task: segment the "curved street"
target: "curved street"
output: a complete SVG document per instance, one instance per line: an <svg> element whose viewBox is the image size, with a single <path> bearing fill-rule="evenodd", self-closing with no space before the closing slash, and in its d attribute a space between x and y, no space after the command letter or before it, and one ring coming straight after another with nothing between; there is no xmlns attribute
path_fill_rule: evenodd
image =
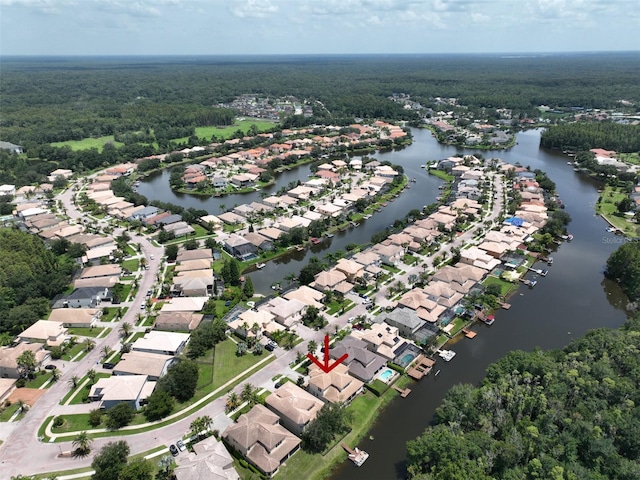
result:
<svg viewBox="0 0 640 480"><path fill-rule="evenodd" d="M167 446L185 435L190 429L191 422L198 416L209 415L214 421L214 428L221 430L232 421L225 414L226 394L197 408L187 416L166 426L141 433L123 436L115 432L114 436L93 439L92 454L85 458L60 457L60 453L72 450L71 440L57 443L43 443L37 439L39 430L46 418L63 413L86 412L91 405L59 406L60 399L69 391L68 381L74 376L83 377L87 371L99 365L102 347L106 345L116 349L120 343L119 327L125 322L135 326L139 306L146 301L145 292L154 287L165 249L153 245L145 236L130 234L132 243L140 243L142 255L146 258L149 270L142 270L138 292L121 320L107 324L112 330L103 339L96 339L96 347L78 362L66 362L60 367L62 376L57 383L48 388L32 409L18 424L0 423L0 438L5 441L0 449L0 478L5 479L18 474L29 475L80 468L90 466L94 454L105 444L115 439L124 439L129 443L132 454L148 451L160 445ZM277 347L272 355L276 357L271 363L253 374L234 389L238 394L243 383L250 383L255 387L273 390L275 384L271 379L277 374L289 374L294 378L300 375L289 368L299 352L306 354L308 341L315 340L318 345L323 345L325 332L332 332L337 328L344 328L351 317L369 314L365 307L355 294L348 295L357 305L341 316L329 318L329 324L324 331L315 331L298 324L294 331L305 340L289 352ZM500 175L491 174L493 189L493 208L470 228L430 256L422 256L420 261L396 276L390 284L397 281L407 284L410 275L416 275L432 268L434 256L449 255L453 248L459 248L472 242L479 229L488 221L492 226L502 211L504 203L504 186ZM79 220L84 216L73 203L74 189L70 187L56 198L61 201L68 216L73 219ZM378 307L385 307L391 303L385 296L386 288L382 287L379 291L371 295ZM25 452L28 452L29 462L25 463ZM82 186L81 180L75 185Z"/></svg>

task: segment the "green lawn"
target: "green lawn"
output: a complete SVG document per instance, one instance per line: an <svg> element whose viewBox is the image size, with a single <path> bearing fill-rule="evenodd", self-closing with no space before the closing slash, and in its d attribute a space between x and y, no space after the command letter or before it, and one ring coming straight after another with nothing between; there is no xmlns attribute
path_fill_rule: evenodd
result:
<svg viewBox="0 0 640 480"><path fill-rule="evenodd" d="M454 177L451 175L441 170L435 169L429 169L428 171L430 175L433 175L445 181L449 182L453 181Z"/></svg>
<svg viewBox="0 0 640 480"><path fill-rule="evenodd" d="M113 135L109 136L105 136L96 138L87 138L80 140L67 140L69 141L51 143L52 146L57 147L70 146L72 150L76 151L79 150L87 150L93 148L97 148L100 152L104 146L108 143L113 143L115 147L120 147L124 145L124 143L116 142Z"/></svg>
<svg viewBox="0 0 640 480"><path fill-rule="evenodd" d="M63 425L59 427L52 426L51 431L55 433L77 432L90 430L94 428L89 423L89 413L85 414L79 414L59 415L64 421Z"/></svg>
<svg viewBox="0 0 640 480"><path fill-rule="evenodd" d="M222 127L213 126L203 127L196 127L195 131L195 135L200 138L205 138L210 139L214 135L219 139L228 139L239 129L246 133L252 125L256 125L259 131L264 131L269 130L274 127L277 123L261 120L242 120L236 122L234 125ZM176 142L187 142L189 137L185 137L172 140Z"/></svg>
<svg viewBox="0 0 640 480"><path fill-rule="evenodd" d="M517 288L517 285L494 276L487 276L483 283L486 286L490 285L495 284L499 285L501 289L501 296L504 297L508 295L511 291Z"/></svg>
<svg viewBox="0 0 640 480"><path fill-rule="evenodd" d="M616 204L628 196L625 193L619 189L608 186L606 186L600 196L598 203L596 203L596 213L602 215L616 227L629 236L636 236L637 223L628 221L624 216L619 216L617 206Z"/></svg>
<svg viewBox="0 0 640 480"><path fill-rule="evenodd" d="M0 422L8 422L18 409L19 405L15 403L10 406L5 408L0 413Z"/></svg>
<svg viewBox="0 0 640 480"><path fill-rule="evenodd" d="M116 315L117 315L118 309L117 307L107 307L107 313L102 315L100 319L100 321L105 322L109 322L113 321Z"/></svg>
<svg viewBox="0 0 640 480"><path fill-rule="evenodd" d="M84 404L83 399L88 396L92 386L89 382L85 386L80 389L76 389L72 394L73 398L70 402L71 405L78 404ZM96 378L97 379L110 377L110 374L104 373L97 373ZM79 384L83 382L88 376L84 376L79 382Z"/></svg>
<svg viewBox="0 0 640 480"><path fill-rule="evenodd" d="M26 388L39 388L47 382L52 376L49 371L42 371L44 372L39 372L33 380L28 381L25 385Z"/></svg>
<svg viewBox="0 0 640 480"><path fill-rule="evenodd" d="M94 338L98 336L105 328L99 328L77 327L73 327L68 329L68 333L73 336L93 337Z"/></svg>
<svg viewBox="0 0 640 480"><path fill-rule="evenodd" d="M79 343L75 345L65 353L62 357L62 359L70 361L77 355L85 349L85 346L83 342L79 342Z"/></svg>
<svg viewBox="0 0 640 480"><path fill-rule="evenodd" d="M122 264L122 268L131 272L136 272L139 268L139 259L135 258L127 260L125 260Z"/></svg>

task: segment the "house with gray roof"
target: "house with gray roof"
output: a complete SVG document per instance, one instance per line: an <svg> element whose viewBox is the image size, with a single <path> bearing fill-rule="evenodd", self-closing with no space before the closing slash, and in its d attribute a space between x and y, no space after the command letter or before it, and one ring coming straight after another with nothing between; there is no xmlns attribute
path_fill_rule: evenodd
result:
<svg viewBox="0 0 640 480"><path fill-rule="evenodd" d="M337 359L345 354L349 355L344 362L348 367L348 373L354 377L364 382L370 382L378 371L380 371L386 364L385 358L369 350L367 343L352 336L348 336L336 343L330 350L330 355L332 359Z"/></svg>
<svg viewBox="0 0 640 480"><path fill-rule="evenodd" d="M380 322L384 321L390 325L398 328L398 332L403 336L411 339L415 338L415 334L426 324L426 321L421 319L417 314L415 310L408 308L398 307L391 312L380 314L376 319L376 323L379 318Z"/></svg>

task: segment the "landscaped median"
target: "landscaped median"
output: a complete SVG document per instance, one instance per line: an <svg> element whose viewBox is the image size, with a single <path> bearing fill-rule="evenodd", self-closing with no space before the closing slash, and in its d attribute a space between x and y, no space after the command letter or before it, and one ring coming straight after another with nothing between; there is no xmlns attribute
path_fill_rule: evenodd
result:
<svg viewBox="0 0 640 480"><path fill-rule="evenodd" d="M202 369L198 382L198 389L188 405L184 405L182 409L163 419L152 422L146 422L143 416L139 415L133 420L132 424L117 430L109 430L105 428L92 428L89 422L89 414L60 415L63 425L54 432L53 422L54 417L48 417L39 430L39 436L42 441L49 442L61 442L68 441L80 431L86 431L93 437L123 436L145 432L168 425L189 415L198 408L224 395L256 371L275 359L274 355L265 353L265 357L247 367L247 362L242 361L245 357L235 358L235 347L230 340L226 340L216 346L217 353L215 358L216 372L219 376L217 382L207 381L206 377L212 374L212 369ZM247 360L251 360L251 356L246 356Z"/></svg>

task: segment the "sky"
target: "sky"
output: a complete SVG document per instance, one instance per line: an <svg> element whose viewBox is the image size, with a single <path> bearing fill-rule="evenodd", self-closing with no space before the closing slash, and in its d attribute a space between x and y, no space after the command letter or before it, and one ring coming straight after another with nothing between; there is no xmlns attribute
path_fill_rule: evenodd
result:
<svg viewBox="0 0 640 480"><path fill-rule="evenodd" d="M220 55L243 54L340 54L558 52L611 51L640 50L640 0L0 0L0 55Z"/></svg>

